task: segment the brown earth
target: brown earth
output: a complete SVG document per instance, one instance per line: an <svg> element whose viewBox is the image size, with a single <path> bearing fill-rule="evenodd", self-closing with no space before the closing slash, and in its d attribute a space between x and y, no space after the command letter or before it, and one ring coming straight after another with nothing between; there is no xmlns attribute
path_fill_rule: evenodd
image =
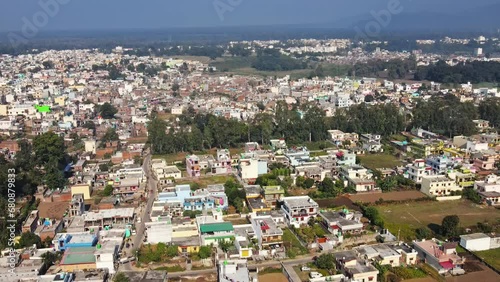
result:
<svg viewBox="0 0 500 282"><path fill-rule="evenodd" d="M419 191L412 190L410 191L399 191L384 193L367 193L351 195L349 198L354 202L358 201L363 202L375 203L377 201L381 198L385 201L400 201L416 199L423 198L427 196Z"/></svg>

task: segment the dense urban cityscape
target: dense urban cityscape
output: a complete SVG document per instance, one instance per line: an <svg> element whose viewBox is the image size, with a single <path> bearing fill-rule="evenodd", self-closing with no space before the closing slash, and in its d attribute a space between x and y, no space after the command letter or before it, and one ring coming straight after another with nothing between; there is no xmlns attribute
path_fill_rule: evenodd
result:
<svg viewBox="0 0 500 282"><path fill-rule="evenodd" d="M88 281L143 282L184 281L263 282L294 281L378 282L411 281L499 281L500 271L500 31L462 33L410 32L406 36L386 33L368 38L327 35L309 37L279 30L274 36L246 29L242 38L214 39L201 31L184 40L151 35L154 40L131 35L125 39L86 36L37 38L19 45L0 41L0 210L0 280L16 282ZM236 4L214 1L219 16L241 8Z"/></svg>

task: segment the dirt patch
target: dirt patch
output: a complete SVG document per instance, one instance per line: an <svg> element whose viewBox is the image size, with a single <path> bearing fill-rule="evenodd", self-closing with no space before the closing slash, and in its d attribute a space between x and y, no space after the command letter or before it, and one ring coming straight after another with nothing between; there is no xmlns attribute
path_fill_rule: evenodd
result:
<svg viewBox="0 0 500 282"><path fill-rule="evenodd" d="M336 207L345 206L349 209L356 210L360 211L360 208L355 205L354 204L352 200L345 196L341 196L336 198L328 199L317 199L315 200L318 204L320 208L329 208Z"/></svg>
<svg viewBox="0 0 500 282"><path fill-rule="evenodd" d="M39 214L40 218L61 219L62 219L64 214L68 208L69 206L69 202L40 202L39 207L38 205Z"/></svg>
<svg viewBox="0 0 500 282"><path fill-rule="evenodd" d="M406 280L404 281L411 282L436 282L438 281L431 277L427 277L423 278L418 278Z"/></svg>
<svg viewBox="0 0 500 282"><path fill-rule="evenodd" d="M360 202L374 203L381 198L385 201L402 201L423 198L427 196L419 191L411 190L413 191L399 191L384 193L371 193L351 195L350 198L353 202L359 201Z"/></svg>
<svg viewBox="0 0 500 282"><path fill-rule="evenodd" d="M280 273L269 273L271 274L259 275L259 281L262 282L288 282L288 280L284 274Z"/></svg>
<svg viewBox="0 0 500 282"><path fill-rule="evenodd" d="M472 281L489 282L495 282L500 281L500 275L499 275L495 272L489 268L483 265L479 265L482 269L481 271L477 271L470 273L464 274L466 275L447 277L446 280L448 282L468 282Z"/></svg>

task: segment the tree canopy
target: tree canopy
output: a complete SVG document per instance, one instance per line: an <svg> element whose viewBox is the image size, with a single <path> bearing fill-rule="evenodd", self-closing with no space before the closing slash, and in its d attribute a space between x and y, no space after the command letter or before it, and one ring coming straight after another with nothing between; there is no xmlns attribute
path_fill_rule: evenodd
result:
<svg viewBox="0 0 500 282"><path fill-rule="evenodd" d="M100 107L99 112L100 116L104 119L112 119L118 111L114 106L107 102Z"/></svg>

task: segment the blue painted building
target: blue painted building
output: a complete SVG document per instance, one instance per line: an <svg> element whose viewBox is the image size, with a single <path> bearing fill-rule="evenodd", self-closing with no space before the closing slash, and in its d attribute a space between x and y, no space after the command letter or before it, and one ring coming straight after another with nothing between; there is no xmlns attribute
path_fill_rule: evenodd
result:
<svg viewBox="0 0 500 282"><path fill-rule="evenodd" d="M64 251L68 248L94 247L98 241L98 237L96 234L86 233L59 233L53 238L52 242L56 251Z"/></svg>

